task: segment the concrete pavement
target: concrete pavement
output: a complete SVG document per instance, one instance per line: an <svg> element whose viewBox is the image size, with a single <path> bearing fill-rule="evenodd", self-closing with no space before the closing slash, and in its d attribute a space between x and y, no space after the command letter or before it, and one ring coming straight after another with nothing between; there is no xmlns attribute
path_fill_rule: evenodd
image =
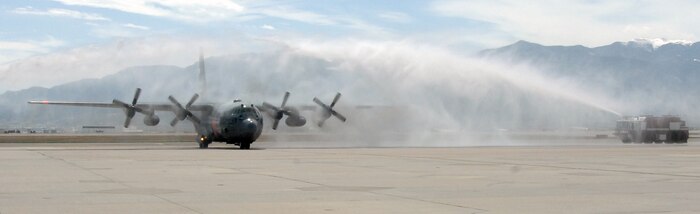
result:
<svg viewBox="0 0 700 214"><path fill-rule="evenodd" d="M0 148L0 213L308 213L659 213L663 212L700 213L700 147L692 142L688 145L624 145L617 143L591 145L502 147L431 148L258 149L243 151L219 143L206 150L196 149L194 143L54 144L3 144Z"/></svg>

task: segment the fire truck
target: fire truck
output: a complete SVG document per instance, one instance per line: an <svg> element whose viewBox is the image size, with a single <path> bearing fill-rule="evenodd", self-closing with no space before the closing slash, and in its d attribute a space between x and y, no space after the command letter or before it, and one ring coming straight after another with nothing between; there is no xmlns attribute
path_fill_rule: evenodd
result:
<svg viewBox="0 0 700 214"><path fill-rule="evenodd" d="M647 115L643 116L625 117L617 121L616 135L621 139L623 143L687 143L689 136L689 129L686 125L686 122L677 116L656 116Z"/></svg>

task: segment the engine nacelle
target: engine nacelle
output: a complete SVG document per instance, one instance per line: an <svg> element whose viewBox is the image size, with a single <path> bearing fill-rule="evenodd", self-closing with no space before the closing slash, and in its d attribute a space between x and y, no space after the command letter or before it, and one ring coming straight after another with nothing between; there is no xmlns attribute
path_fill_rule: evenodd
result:
<svg viewBox="0 0 700 214"><path fill-rule="evenodd" d="M306 124L306 119L303 117L299 115L300 116L289 116L285 121L286 125L292 127L298 127L302 126Z"/></svg>
<svg viewBox="0 0 700 214"><path fill-rule="evenodd" d="M302 116L301 116L297 108L291 107L285 107L285 109L289 114L285 122L287 126L294 127L298 127L302 126L306 124L306 119Z"/></svg>
<svg viewBox="0 0 700 214"><path fill-rule="evenodd" d="M160 120L158 116L153 114L154 115L148 115L144 117L144 124L148 126L155 126L159 124Z"/></svg>

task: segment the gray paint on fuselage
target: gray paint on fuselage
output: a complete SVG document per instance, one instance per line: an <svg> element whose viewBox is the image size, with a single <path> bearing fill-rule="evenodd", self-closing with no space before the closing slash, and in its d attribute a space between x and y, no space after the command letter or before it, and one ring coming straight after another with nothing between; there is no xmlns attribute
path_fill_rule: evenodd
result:
<svg viewBox="0 0 700 214"><path fill-rule="evenodd" d="M212 137L213 141L232 143L247 142L253 142L261 135L263 126L263 117L260 111L253 105L247 105L240 102L230 102L217 107L207 122L205 130L201 130L200 135L204 135Z"/></svg>

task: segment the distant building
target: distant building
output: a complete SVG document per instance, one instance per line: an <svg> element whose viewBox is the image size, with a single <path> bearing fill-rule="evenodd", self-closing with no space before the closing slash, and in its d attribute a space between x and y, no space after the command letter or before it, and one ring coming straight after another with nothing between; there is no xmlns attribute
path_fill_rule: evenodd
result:
<svg viewBox="0 0 700 214"><path fill-rule="evenodd" d="M81 134L82 133L114 133L115 131L115 126L109 126L91 125L84 125L86 126L82 126Z"/></svg>

